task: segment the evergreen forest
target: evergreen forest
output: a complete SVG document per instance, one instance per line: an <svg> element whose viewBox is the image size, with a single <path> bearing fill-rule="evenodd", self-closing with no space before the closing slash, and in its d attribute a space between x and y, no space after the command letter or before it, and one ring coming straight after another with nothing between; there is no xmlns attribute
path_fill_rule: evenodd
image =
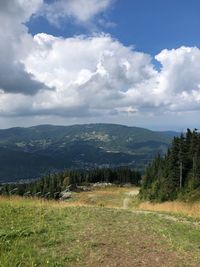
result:
<svg viewBox="0 0 200 267"><path fill-rule="evenodd" d="M180 137L174 137L171 147L168 150L167 154L163 157L159 155L150 163L146 169L145 174L142 179L141 186L140 194L141 198L146 199L153 201L164 201L173 200L178 198L188 200L186 199L195 200L200 198L200 133L195 129L192 131L189 128L185 134L181 134Z"/></svg>
<svg viewBox="0 0 200 267"><path fill-rule="evenodd" d="M0 195L17 195L30 197L31 196L38 197L42 197L50 199L58 199L61 192L66 190L69 185L74 190L78 190L76 186L87 186L91 184L98 183L109 183L121 185L129 183L129 184L138 185L141 179L141 175L140 172L126 168L123 167L119 168L107 168L88 170L66 170L62 172L51 174L45 176L41 179L28 183L20 183L2 184L0 187Z"/></svg>

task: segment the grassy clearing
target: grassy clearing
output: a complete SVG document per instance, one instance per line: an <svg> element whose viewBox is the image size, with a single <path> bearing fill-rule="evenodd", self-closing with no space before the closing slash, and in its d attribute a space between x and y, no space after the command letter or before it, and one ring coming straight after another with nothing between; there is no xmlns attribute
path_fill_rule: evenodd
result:
<svg viewBox="0 0 200 267"><path fill-rule="evenodd" d="M174 213L182 215L188 215L194 217L200 218L200 202L182 202L178 201L159 203L142 202L138 199L137 195L139 192L139 188L135 187L128 188L114 187L109 188L104 188L92 191L75 194L73 195L72 199L68 201L68 205L81 206L83 205L88 206L95 206L113 208L123 208L133 210L156 211L168 213Z"/></svg>
<svg viewBox="0 0 200 267"><path fill-rule="evenodd" d="M74 195L73 199L66 203L62 202L46 201L16 198L9 199L5 198L0 198L0 267L26 267L39 266L44 267L48 266L53 267L78 266L82 267L105 266L153 266L157 267L164 266L200 266L200 220L191 218L187 219L180 216L163 216L159 213L131 211L122 209L126 198L134 199L134 189L126 188L113 188L109 189L103 189L91 192L86 192ZM132 202L128 202L128 206L132 207ZM96 196L91 197L92 194Z"/></svg>
<svg viewBox="0 0 200 267"><path fill-rule="evenodd" d="M78 205L96 206L100 207L117 208L122 208L124 205L124 199L127 198L131 198L130 191L134 196L138 194L139 190L136 186L131 188L113 186L113 187L104 188L100 188L92 191L79 193L73 195L72 199L68 201L69 204Z"/></svg>

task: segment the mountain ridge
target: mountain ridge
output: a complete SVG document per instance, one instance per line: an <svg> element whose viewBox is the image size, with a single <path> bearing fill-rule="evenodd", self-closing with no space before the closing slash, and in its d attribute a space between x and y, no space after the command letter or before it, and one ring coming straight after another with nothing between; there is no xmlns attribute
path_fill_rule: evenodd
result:
<svg viewBox="0 0 200 267"><path fill-rule="evenodd" d="M128 166L132 168L143 169L146 164L158 153L162 154L166 151L171 140L169 136L143 128L116 124L94 123L96 124L79 124L67 126L57 125L39 125L28 127L16 127L0 130L0 181L9 180L29 179L39 177L48 172L53 172L62 170L66 168L88 168L105 167Z"/></svg>

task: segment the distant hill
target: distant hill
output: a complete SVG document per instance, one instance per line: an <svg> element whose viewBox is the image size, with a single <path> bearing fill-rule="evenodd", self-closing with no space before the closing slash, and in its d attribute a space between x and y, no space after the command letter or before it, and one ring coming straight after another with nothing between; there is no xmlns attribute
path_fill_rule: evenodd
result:
<svg viewBox="0 0 200 267"><path fill-rule="evenodd" d="M181 133L180 132L172 131L161 131L157 133L160 133L168 137L172 137L171 138L180 136Z"/></svg>
<svg viewBox="0 0 200 267"><path fill-rule="evenodd" d="M46 173L59 171L68 168L80 168L107 167L114 167L122 165L141 169L159 153L165 153L171 140L172 136L159 132L154 132L146 129L112 124L88 124L84 125L62 126L42 125L26 128L17 127L8 129L0 130L0 182L16 181L23 179L28 179L37 178Z"/></svg>

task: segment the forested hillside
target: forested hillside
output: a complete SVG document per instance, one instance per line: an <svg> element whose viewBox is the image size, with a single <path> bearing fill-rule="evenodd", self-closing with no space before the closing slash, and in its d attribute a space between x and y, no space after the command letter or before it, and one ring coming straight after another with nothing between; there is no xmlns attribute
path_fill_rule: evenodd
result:
<svg viewBox="0 0 200 267"><path fill-rule="evenodd" d="M163 133L155 132L141 128L110 124L88 124L84 125L62 126L43 125L26 128L15 128L0 130L0 182L12 182L24 179L29 180L33 178L39 178L45 174L59 172L65 169L89 169L111 167L127 166L143 170L146 165L159 153L163 155L167 150L171 138Z"/></svg>
<svg viewBox="0 0 200 267"><path fill-rule="evenodd" d="M165 157L157 156L153 162L149 164L143 177L142 182L142 186L140 194L142 198L153 200L164 201L169 200L173 200L179 197L187 199L192 199L194 200L200 198L200 133L196 129L192 131L188 129L186 134L181 134L181 136L173 139L172 145L168 151Z"/></svg>

